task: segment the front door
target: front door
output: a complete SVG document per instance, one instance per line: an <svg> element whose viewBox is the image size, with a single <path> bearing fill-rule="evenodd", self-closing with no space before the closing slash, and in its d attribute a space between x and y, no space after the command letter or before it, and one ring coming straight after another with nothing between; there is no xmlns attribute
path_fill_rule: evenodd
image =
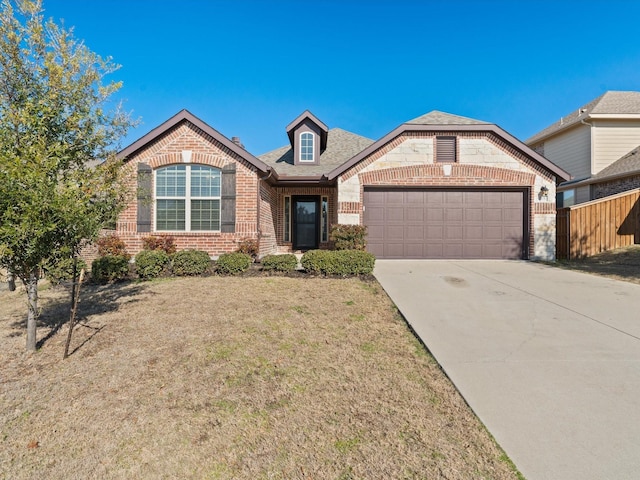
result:
<svg viewBox="0 0 640 480"><path fill-rule="evenodd" d="M319 209L320 197L310 196L293 196L292 200L293 218L293 248L296 250L308 250L318 248L319 233L319 222L320 218Z"/></svg>

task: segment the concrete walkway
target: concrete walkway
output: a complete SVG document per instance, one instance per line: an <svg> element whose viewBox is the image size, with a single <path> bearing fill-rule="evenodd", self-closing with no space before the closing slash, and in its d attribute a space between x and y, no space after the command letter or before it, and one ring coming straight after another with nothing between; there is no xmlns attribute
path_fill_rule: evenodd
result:
<svg viewBox="0 0 640 480"><path fill-rule="evenodd" d="M471 407L528 480L619 480L640 478L640 286L528 262L510 261L419 261L377 260L374 274L408 321L436 358Z"/></svg>

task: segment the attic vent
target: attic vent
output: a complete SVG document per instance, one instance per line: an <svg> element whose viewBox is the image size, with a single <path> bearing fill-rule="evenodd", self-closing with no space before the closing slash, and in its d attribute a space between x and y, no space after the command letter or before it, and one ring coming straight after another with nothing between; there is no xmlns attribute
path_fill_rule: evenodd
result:
<svg viewBox="0 0 640 480"><path fill-rule="evenodd" d="M232 142L242 148L244 148L244 146L241 141L240 138L241 137L233 136L231 140L232 140Z"/></svg>
<svg viewBox="0 0 640 480"><path fill-rule="evenodd" d="M456 153L456 136L437 136L436 139L436 155L435 162L449 162L451 163L456 162L457 158Z"/></svg>

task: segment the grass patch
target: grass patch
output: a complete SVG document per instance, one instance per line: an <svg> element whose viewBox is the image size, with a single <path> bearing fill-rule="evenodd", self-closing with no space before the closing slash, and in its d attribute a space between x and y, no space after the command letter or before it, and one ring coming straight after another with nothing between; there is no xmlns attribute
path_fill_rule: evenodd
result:
<svg viewBox="0 0 640 480"><path fill-rule="evenodd" d="M291 478L385 478L518 479L517 472L421 344L417 342L382 290L372 280L314 278L213 276L205 278L178 278L167 281L83 287L79 315L81 322L74 333L71 358L61 362L67 326L50 337L36 355L24 355L24 293L0 291L0 478L205 478L228 479ZM68 292L57 286L42 292L39 338L45 337L66 315Z"/></svg>
<svg viewBox="0 0 640 480"><path fill-rule="evenodd" d="M574 260L559 260L551 265L566 269L575 270L633 283L640 284L640 245L632 245L601 253L584 259Z"/></svg>

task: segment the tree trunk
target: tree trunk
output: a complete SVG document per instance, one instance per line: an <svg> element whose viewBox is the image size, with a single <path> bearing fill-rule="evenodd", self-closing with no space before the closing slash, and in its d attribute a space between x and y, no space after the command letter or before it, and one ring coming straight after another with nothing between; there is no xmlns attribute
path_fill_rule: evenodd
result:
<svg viewBox="0 0 640 480"><path fill-rule="evenodd" d="M27 342L26 347L27 351L32 352L36 351L36 331L37 311L38 289L37 291L38 277L38 268L31 271L27 284L26 283L28 298L27 336Z"/></svg>
<svg viewBox="0 0 640 480"><path fill-rule="evenodd" d="M16 290L15 277L12 271L8 271L7 280L9 291L14 291Z"/></svg>

